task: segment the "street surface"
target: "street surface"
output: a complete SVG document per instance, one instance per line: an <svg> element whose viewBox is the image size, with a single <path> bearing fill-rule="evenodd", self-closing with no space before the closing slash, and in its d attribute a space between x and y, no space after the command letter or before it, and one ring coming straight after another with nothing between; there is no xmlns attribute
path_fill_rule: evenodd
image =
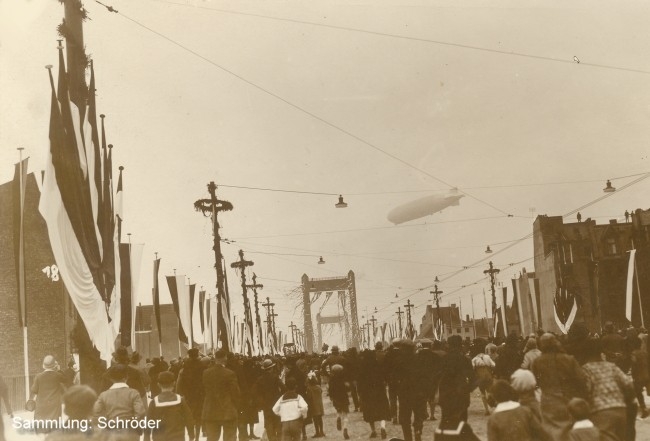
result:
<svg viewBox="0 0 650 441"><path fill-rule="evenodd" d="M481 440L487 441L487 417L484 412L480 398L476 390L472 395L468 422ZM349 416L349 423L348 430L351 440L364 440L369 439L370 431L369 425L363 421L362 412L352 412ZM336 430L336 414L326 395L324 399L325 411L324 424L325 440L343 440L342 432ZM30 441L43 440L43 436L36 435L18 434L12 429L9 417L4 415L7 441ZM650 441L650 418L643 420L637 419L637 441ZM437 427L438 421L424 421L423 441L433 441L433 430ZM386 422L387 438L402 438L401 426ZM261 436L263 431L262 419L255 427L256 436ZM313 424L307 427L307 435L309 440L314 433ZM29 412L15 413L23 418L29 418ZM436 418L440 417L440 409L437 407ZM646 398L646 402L650 405L650 399ZM379 433L379 423L376 426ZM204 440L205 436L199 439Z"/></svg>

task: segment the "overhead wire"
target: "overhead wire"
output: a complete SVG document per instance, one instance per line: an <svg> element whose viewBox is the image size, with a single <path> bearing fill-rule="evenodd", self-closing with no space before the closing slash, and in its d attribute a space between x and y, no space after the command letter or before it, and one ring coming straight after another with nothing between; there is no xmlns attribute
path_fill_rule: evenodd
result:
<svg viewBox="0 0 650 441"><path fill-rule="evenodd" d="M160 3L164 3L201 9L220 13L237 15L312 26L352 32L397 39L420 42L490 53L559 63L576 65L595 68L612 70L643 74L650 74L650 71L639 69L599 63L592 63L582 60L576 61L575 54L568 58L562 58L538 55L521 52L491 48L432 39L361 29L338 25L334 25L304 20L293 19L281 17L250 13L225 9L221 9L195 5L191 5L161 0L151 0Z"/></svg>
<svg viewBox="0 0 650 441"><path fill-rule="evenodd" d="M342 127L337 125L307 109L250 80L203 55L184 45L170 37L121 12L114 11L120 16L167 41L213 66L266 94L305 114L338 132L342 133L377 152L402 164L407 167L420 173L450 188L455 188L457 187L417 166L382 148ZM459 192L470 198L499 212L504 215L511 215L508 212L492 204L465 191L458 190Z"/></svg>

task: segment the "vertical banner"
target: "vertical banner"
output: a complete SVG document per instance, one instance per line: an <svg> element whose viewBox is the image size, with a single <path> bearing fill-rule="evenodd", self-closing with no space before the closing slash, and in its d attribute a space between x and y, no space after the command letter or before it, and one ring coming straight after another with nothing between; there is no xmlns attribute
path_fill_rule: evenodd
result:
<svg viewBox="0 0 650 441"><path fill-rule="evenodd" d="M635 263L635 259L636 249L629 250L630 255L628 265L626 290L625 314L628 321L632 322L632 313L633 291L633 283Z"/></svg>
<svg viewBox="0 0 650 441"><path fill-rule="evenodd" d="M26 301L24 245L24 207L28 160L27 158L16 164L13 185L13 219L14 241L14 251L16 274L18 298L18 308L19 324L22 328L26 326Z"/></svg>
<svg viewBox="0 0 650 441"><path fill-rule="evenodd" d="M159 286L158 278L160 265L160 259L154 259L154 265L153 278L154 276L153 285L153 301L154 313L157 327L158 331L159 343L162 344L162 337L161 322L160 309Z"/></svg>

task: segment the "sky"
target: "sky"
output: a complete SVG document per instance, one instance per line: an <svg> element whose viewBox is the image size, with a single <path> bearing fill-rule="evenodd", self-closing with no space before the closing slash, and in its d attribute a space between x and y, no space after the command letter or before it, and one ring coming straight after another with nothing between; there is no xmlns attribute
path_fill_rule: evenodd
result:
<svg viewBox="0 0 650 441"><path fill-rule="evenodd" d="M470 314L473 297L476 317L484 316L482 298L489 285L483 273L490 257L501 271L497 280L505 285L524 268L533 271L531 239L497 252L530 233L536 214L562 215L602 196L606 178L620 188L648 170L650 102L650 5L642 1L560 0L430 1L336 1L106 0L120 13L111 13L94 1L85 1L90 19L84 23L84 39L96 71L98 111L105 114L108 142L113 144L114 165L124 165L124 232L131 233L132 242L145 244L138 301L150 304L154 251L161 257L162 301L170 301L163 277L177 271L214 294L216 282L210 220L193 210L193 201L207 196L206 184L216 182L219 197L233 203L234 211L220 215L221 236L235 242L222 247L228 264L242 248L264 288L259 293L276 303L277 325L286 332L291 321L303 325L295 296L302 275L331 278L355 271L360 321L375 313L378 323L395 321L395 310L409 299L417 306L412 317L419 323L437 275L443 304L462 302L462 314ZM44 65L57 63L56 29L64 10L57 0L0 1L0 183L11 179L20 146L30 158L30 171L43 169L48 146L49 82ZM395 227L385 217L392 208L428 194L446 195L453 186L466 193L459 206ZM603 224L629 210L648 207L650 180L644 180L580 212ZM241 293L234 269L228 272L233 313L241 316ZM304 191L329 195L251 190L232 186ZM340 193L349 205L345 210L334 207ZM323 312L338 313L332 303ZM489 244L495 255L483 253Z"/></svg>

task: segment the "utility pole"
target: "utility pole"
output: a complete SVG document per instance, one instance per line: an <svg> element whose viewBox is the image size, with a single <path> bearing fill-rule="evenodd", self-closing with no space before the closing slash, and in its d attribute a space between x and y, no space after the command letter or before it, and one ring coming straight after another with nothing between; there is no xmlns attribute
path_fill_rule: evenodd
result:
<svg viewBox="0 0 650 441"><path fill-rule="evenodd" d="M255 308L256 322L258 334L258 351L259 355L262 355L263 347L264 340L262 334L261 318L259 312L258 296L257 289L263 289L263 284L257 284L256 280L257 278L254 272L252 277L253 285L247 285L247 288L252 288L254 295L254 302Z"/></svg>
<svg viewBox="0 0 650 441"><path fill-rule="evenodd" d="M441 317L440 308L439 300L440 302L440 294L444 293L442 292L444 291L439 290L437 286L438 285L434 285L434 290L429 292L434 295L434 300L436 304L437 320L442 323ZM441 326L440 329L440 333L439 337L441 341L443 337L442 332L443 330ZM433 319L432 322L432 326L437 326L433 323Z"/></svg>
<svg viewBox="0 0 650 441"><path fill-rule="evenodd" d="M493 267L492 261L489 261L489 270L484 270L484 274L488 274L490 278L491 289L492 299L492 316L494 320L496 312L497 307L495 286L496 282L496 275L501 271Z"/></svg>
<svg viewBox="0 0 650 441"><path fill-rule="evenodd" d="M373 337L373 345L376 341L376 328L375 323L376 325L377 320L373 315L369 321L372 323ZM372 347L368 347L371 349L372 349Z"/></svg>
<svg viewBox="0 0 650 441"><path fill-rule="evenodd" d="M402 322L402 316L404 313L405 312L401 311L401 307L398 307L398 309L396 313L398 317L399 337L397 338L402 338L403 333Z"/></svg>
<svg viewBox="0 0 650 441"><path fill-rule="evenodd" d="M247 289L245 269L250 266L254 265L254 261L248 261L244 259L244 252L240 248L239 253L240 260L235 262L231 263L231 267L234 268L239 269L241 273L241 282L244 310L244 319L248 328L250 341L249 348L248 347L249 356L252 356L254 335L253 332L253 324L250 303L247 294Z"/></svg>
<svg viewBox="0 0 650 441"><path fill-rule="evenodd" d="M412 323L411 310L415 305L411 304L410 299L407 299L407 304L403 306L406 308L407 328L407 336L409 339L413 339L414 333L415 333L414 328Z"/></svg>
<svg viewBox="0 0 650 441"><path fill-rule="evenodd" d="M217 187L214 182L210 182L207 186L210 198L197 200L194 204L195 211L200 211L205 217L210 216L212 220L213 238L213 249L215 256L215 266L217 278L216 284L217 292L217 340L221 342L221 348L227 351L232 351L230 343L230 337L227 331L229 327L226 321L230 322L230 317L229 300L226 293L224 282L224 273L222 263L223 258L221 250L221 240L219 232L218 213L222 211L230 211L234 208L230 202L223 200L218 200L216 194ZM226 311L224 315L224 307Z"/></svg>
<svg viewBox="0 0 650 441"><path fill-rule="evenodd" d="M292 338L292 343L296 344L295 337L295 332L297 328L297 327L292 320L290 326Z"/></svg>
<svg viewBox="0 0 650 441"><path fill-rule="evenodd" d="M276 304L270 302L270 298L268 296L266 299L266 303L262 303L261 306L267 309L266 314L267 314L267 318L265 322L267 325L267 334L273 337L274 346L275 344L275 337L274 330L272 315L271 317L272 312L271 308ZM271 347L272 352L275 351L275 347Z"/></svg>

